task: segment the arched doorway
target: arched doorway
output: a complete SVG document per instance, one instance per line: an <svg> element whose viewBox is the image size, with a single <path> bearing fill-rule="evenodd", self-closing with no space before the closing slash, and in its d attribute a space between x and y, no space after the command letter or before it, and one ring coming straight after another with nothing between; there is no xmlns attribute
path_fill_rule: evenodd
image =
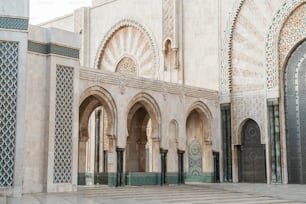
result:
<svg viewBox="0 0 306 204"><path fill-rule="evenodd" d="M115 118L116 108L110 94L103 89L98 87L92 87L84 92L84 93L81 97L81 102L79 112L79 137L78 160L78 185L108 184L108 172L115 172L115 165L113 161L109 161L109 157L113 158L115 145L114 142Z"/></svg>
<svg viewBox="0 0 306 204"><path fill-rule="evenodd" d="M241 130L241 146L239 146L239 182L258 183L265 183L266 181L265 153L265 145L261 145L261 139L260 128L254 120L250 119L246 121Z"/></svg>
<svg viewBox="0 0 306 204"><path fill-rule="evenodd" d="M187 172L186 181L197 182L213 182L213 169L212 162L213 164L212 150L210 136L210 114L207 114L208 110L205 109L203 105L201 103L194 105L188 115L186 122L187 146L186 156L187 162Z"/></svg>
<svg viewBox="0 0 306 204"><path fill-rule="evenodd" d="M306 131L305 133L306 125L306 84L305 80L306 76L306 41L304 41L293 51L290 57L287 62L284 73L284 91L285 113L286 134L288 175L288 182L291 183L302 184L306 184Z"/></svg>
<svg viewBox="0 0 306 204"><path fill-rule="evenodd" d="M133 114L131 118L128 130L129 135L127 139L126 154L126 172L148 172L152 171L152 163L151 159L152 153L152 148L151 125L151 121L147 111L144 107L139 107Z"/></svg>
<svg viewBox="0 0 306 204"><path fill-rule="evenodd" d="M159 128L159 112L153 99L145 94L141 94L134 99L129 109L127 120L127 126L128 134L126 148L125 166L125 170L127 174L126 179L127 177L126 183L129 185L141 185L158 184L159 182L158 177L160 173L160 161Z"/></svg>

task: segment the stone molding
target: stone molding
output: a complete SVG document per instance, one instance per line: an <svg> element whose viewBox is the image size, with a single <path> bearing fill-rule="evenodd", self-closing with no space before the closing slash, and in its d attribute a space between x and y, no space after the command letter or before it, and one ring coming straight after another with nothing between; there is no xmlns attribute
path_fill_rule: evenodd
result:
<svg viewBox="0 0 306 204"><path fill-rule="evenodd" d="M156 92L159 92L163 94L169 93L170 94L177 95L183 98L187 96L195 98L204 98L210 100L214 100L214 101L218 100L218 92L216 91L200 88L183 85L156 80L150 79L131 76L123 75L119 73L114 73L84 67L80 69L80 79L89 81L95 83L103 83L107 84L116 85L122 89L122 83L120 83L124 78L124 82L125 80L124 86L132 88L137 88L143 90L148 90Z"/></svg>
<svg viewBox="0 0 306 204"><path fill-rule="evenodd" d="M43 43L31 41L28 41L28 51L36 53L48 55L50 54L54 54L58 55L72 58L77 59L79 59L79 49L67 47L62 45L58 45L53 43Z"/></svg>
<svg viewBox="0 0 306 204"><path fill-rule="evenodd" d="M232 49L232 44L233 34L237 19L243 4L246 0L236 0L233 7L232 11L230 14L225 31L225 35L223 40L222 59L222 64L221 73L220 80L221 78L220 84L220 88L221 94L225 95L229 95L231 90L231 79L232 57L231 53Z"/></svg>

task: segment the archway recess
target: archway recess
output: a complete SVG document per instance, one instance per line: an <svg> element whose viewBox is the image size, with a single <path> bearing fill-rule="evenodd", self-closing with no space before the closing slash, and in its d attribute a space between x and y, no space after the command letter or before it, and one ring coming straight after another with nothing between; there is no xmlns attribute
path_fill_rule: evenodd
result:
<svg viewBox="0 0 306 204"><path fill-rule="evenodd" d="M306 118L305 114L306 110L306 105L305 101L306 97L306 84L305 80L306 76L306 40L305 40L297 46L292 52L287 62L284 73L284 94L286 134L288 175L288 182L291 183L302 184L306 184L306 135L305 131L306 125Z"/></svg>
<svg viewBox="0 0 306 204"><path fill-rule="evenodd" d="M91 87L82 94L80 99L79 118L79 137L78 160L78 185L108 184L108 172L115 172L115 163L108 158L113 158L116 144L115 144L116 116L116 106L111 96L107 91L100 87Z"/></svg>
<svg viewBox="0 0 306 204"><path fill-rule="evenodd" d="M125 162L125 170L127 174L127 185L140 185L159 184L160 166L160 140L159 136L160 128L160 114L159 109L155 101L148 94L140 93L132 99L128 107L127 122L128 137L127 138Z"/></svg>
<svg viewBox="0 0 306 204"><path fill-rule="evenodd" d="M211 116L210 112L205 105L200 102L193 105L189 110L186 121L187 147L186 156L187 172L186 181L197 182L213 182L213 159L212 154L211 129Z"/></svg>
<svg viewBox="0 0 306 204"><path fill-rule="evenodd" d="M265 154L265 145L261 145L261 136L260 129L258 125L254 120L248 119L243 125L241 129L241 144L238 148L238 154L239 176L239 182L258 183L266 183L266 177Z"/></svg>

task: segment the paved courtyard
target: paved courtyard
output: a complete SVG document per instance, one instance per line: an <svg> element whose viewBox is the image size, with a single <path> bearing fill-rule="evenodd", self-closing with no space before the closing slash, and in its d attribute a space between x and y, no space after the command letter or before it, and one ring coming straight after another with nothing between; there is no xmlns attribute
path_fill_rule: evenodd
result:
<svg viewBox="0 0 306 204"><path fill-rule="evenodd" d="M135 187L129 186L118 188L113 188L105 186L85 187L79 187L78 192L68 193L49 193L27 194L19 198L0 198L0 203L15 204L101 204L131 204L144 203L151 204L174 203L202 204L213 203L215 204L220 203L244 203L248 204L279 203L306 203L306 185L276 185L254 184L203 184L201 185L183 185L177 186L173 185L167 186L147 186Z"/></svg>

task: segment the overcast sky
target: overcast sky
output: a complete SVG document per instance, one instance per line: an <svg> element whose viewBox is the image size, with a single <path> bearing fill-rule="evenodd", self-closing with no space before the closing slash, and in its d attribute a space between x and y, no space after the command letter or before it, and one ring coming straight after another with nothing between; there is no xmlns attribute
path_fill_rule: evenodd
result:
<svg viewBox="0 0 306 204"><path fill-rule="evenodd" d="M85 6L91 6L91 4L92 0L30 0L30 24L38 24L47 21L56 17L59 17L73 12L74 9Z"/></svg>

